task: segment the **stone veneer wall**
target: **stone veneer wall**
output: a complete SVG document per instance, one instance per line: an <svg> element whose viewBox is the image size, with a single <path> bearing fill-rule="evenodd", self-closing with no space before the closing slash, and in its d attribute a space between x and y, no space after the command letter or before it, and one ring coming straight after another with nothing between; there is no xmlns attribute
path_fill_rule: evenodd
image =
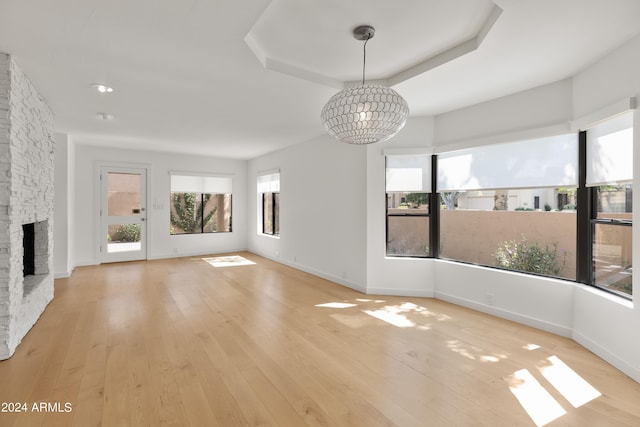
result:
<svg viewBox="0 0 640 427"><path fill-rule="evenodd" d="M53 298L53 223L54 201L54 158L53 113L10 55L0 53L0 360L10 357L18 345ZM36 249L45 253L46 266L41 259L35 276L29 276L29 284L25 288L23 274L22 224L39 222L40 246L44 242L48 247Z"/></svg>

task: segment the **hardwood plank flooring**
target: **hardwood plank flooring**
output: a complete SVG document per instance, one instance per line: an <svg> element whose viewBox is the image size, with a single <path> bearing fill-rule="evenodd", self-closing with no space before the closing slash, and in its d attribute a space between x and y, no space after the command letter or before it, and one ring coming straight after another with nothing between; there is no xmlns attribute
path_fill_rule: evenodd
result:
<svg viewBox="0 0 640 427"><path fill-rule="evenodd" d="M229 254L229 266L217 267L208 262L225 256L182 258L78 268L69 279L55 281L55 298L9 360L0 362L0 401L8 411L9 404L26 403L26 412L0 412L0 426L411 426L640 426L640 385L569 339L429 298L368 296L249 253Z"/></svg>

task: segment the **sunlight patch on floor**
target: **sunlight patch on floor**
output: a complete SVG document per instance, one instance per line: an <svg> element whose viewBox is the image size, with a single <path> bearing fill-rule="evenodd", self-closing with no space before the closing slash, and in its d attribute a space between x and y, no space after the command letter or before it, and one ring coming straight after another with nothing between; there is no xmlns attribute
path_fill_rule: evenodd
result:
<svg viewBox="0 0 640 427"><path fill-rule="evenodd" d="M349 308L357 306L357 304L348 303L344 302L331 302L329 303L318 304L314 306L316 307L335 308Z"/></svg>
<svg viewBox="0 0 640 427"><path fill-rule="evenodd" d="M329 316L336 321L341 323L346 326L355 329L361 328L369 326L375 326L377 321L373 318L368 316L363 316L359 313L355 314L348 314L348 312L341 311L343 312L335 312L330 314Z"/></svg>
<svg viewBox="0 0 640 427"><path fill-rule="evenodd" d="M416 324L410 320L404 315L400 313L392 307L385 307L384 309L374 310L364 310L363 312L373 317L383 321L397 327L403 328L416 326Z"/></svg>
<svg viewBox="0 0 640 427"><path fill-rule="evenodd" d="M447 347L452 351L458 354L471 360L475 360L476 358L470 350L473 350L473 352L481 352L481 349L474 347L466 348L460 341L456 340L447 341Z"/></svg>
<svg viewBox="0 0 640 427"><path fill-rule="evenodd" d="M225 256L213 257L201 258L206 262L215 267L229 267L238 266L255 265L256 263L236 254L235 256Z"/></svg>
<svg viewBox="0 0 640 427"><path fill-rule="evenodd" d="M489 355L481 355L479 358L480 361L487 362L496 363L500 361L501 359L500 357Z"/></svg>
<svg viewBox="0 0 640 427"><path fill-rule="evenodd" d="M556 356L551 356L544 361L538 368L541 373L563 396L566 399L576 408L581 406L601 396L601 393L561 360Z"/></svg>
<svg viewBox="0 0 640 427"><path fill-rule="evenodd" d="M425 307L417 305L413 303L403 303L398 305L391 305L375 310L363 310L364 313L398 327L415 327L421 330L427 330L431 329L431 323L424 321L427 319L441 321L452 319L450 316L440 313L434 312Z"/></svg>
<svg viewBox="0 0 640 427"><path fill-rule="evenodd" d="M382 303L386 302L385 300L381 300L363 299L356 299L356 301L361 302L369 302L378 303Z"/></svg>
<svg viewBox="0 0 640 427"><path fill-rule="evenodd" d="M477 347L462 342L458 340L447 340L447 346L451 351L471 360L478 360L482 362L497 363L502 360L507 358L507 355L501 354L484 354L484 350Z"/></svg>
<svg viewBox="0 0 640 427"><path fill-rule="evenodd" d="M505 379L508 382L510 390L533 421L539 427L544 426L567 413L553 397L534 377L526 368L515 372L512 376Z"/></svg>
<svg viewBox="0 0 640 427"><path fill-rule="evenodd" d="M540 348L540 346L536 344L531 344L531 343L523 346L523 349L531 351L536 350Z"/></svg>

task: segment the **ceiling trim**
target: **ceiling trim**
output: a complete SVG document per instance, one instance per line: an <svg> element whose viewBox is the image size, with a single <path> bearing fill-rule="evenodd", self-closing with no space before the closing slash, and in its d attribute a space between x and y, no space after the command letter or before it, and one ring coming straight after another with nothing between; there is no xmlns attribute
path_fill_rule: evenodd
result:
<svg viewBox="0 0 640 427"><path fill-rule="evenodd" d="M458 44L435 55L424 59L419 63L385 78L375 81L389 87L394 86L446 63L463 56L478 49L501 15L503 10L494 3L490 12L478 32L469 39ZM286 61L270 57L250 31L245 37L244 41L265 69L270 70L337 89L342 89L353 86L356 82L343 82L313 71L291 64Z"/></svg>
<svg viewBox="0 0 640 427"><path fill-rule="evenodd" d="M494 4L490 13L478 32L472 38L457 45L436 55L426 59L421 62L386 79L388 86L394 86L416 76L424 73L448 62L463 56L478 49L491 29L497 21L502 13L502 9Z"/></svg>

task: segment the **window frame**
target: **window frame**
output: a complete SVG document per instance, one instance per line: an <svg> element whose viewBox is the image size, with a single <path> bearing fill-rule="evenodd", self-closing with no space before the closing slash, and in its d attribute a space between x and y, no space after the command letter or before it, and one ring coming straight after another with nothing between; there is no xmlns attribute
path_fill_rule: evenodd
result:
<svg viewBox="0 0 640 427"><path fill-rule="evenodd" d="M175 192L170 192L170 203L173 203L173 194L200 194L200 232L192 232L174 233L170 231L170 236L191 235L211 234L224 233L229 233L233 232L232 218L233 204L233 193L209 193L181 192L177 191ZM228 230L220 231L205 231L206 223L203 222L205 206L204 197L206 195L211 195L212 197L216 197L220 195L229 196L229 213L230 217ZM171 218L172 214L170 205L170 225L171 223Z"/></svg>
<svg viewBox="0 0 640 427"><path fill-rule="evenodd" d="M597 196L598 186L586 186L587 162L587 130L576 131L578 135L578 182L576 194L576 279L550 276L527 272L519 272L534 276L559 279L587 285L628 300L633 300L633 294L628 294L601 286L596 283L595 270L596 266L593 254L594 250L595 226L601 224L628 227L633 227L633 220L626 220L603 218L598 218L597 203ZM460 260L443 258L440 253L441 236L440 217L440 193L437 187L438 167L438 155L433 153L431 166L432 180L432 188L430 194L430 220L429 224L430 230L430 258L443 259L463 264L475 265L500 270L504 270L498 267Z"/></svg>
<svg viewBox="0 0 640 427"><path fill-rule="evenodd" d="M431 194L423 191L417 192L385 192L385 256L396 258L428 258L432 257L431 236L429 236L428 242L429 246L429 250L424 256L412 254L390 254L388 245L389 243L389 217L405 218L424 217L429 218L429 224L428 228L431 233ZM426 213L417 213L413 214L407 213L389 213L389 194L404 193L426 194L427 198L427 209Z"/></svg>
<svg viewBox="0 0 640 427"><path fill-rule="evenodd" d="M598 185L587 186L588 157L587 137L589 130L579 130L579 183L577 199L578 215L577 228L578 232L577 251L577 273L576 282L592 286L603 291L633 301L633 288L631 295L610 289L597 283L596 274L596 261L594 257L595 229L597 225L607 225L633 227L633 220L624 220L605 218L598 218Z"/></svg>
<svg viewBox="0 0 640 427"><path fill-rule="evenodd" d="M280 209L280 189L281 173L279 168L260 172L256 175L256 182L257 206L258 204L256 227L257 234L276 238L280 238L280 225L279 221L280 217L279 213ZM265 216L265 209L268 198L271 203L271 210L268 217ZM269 219L271 220L272 228L271 233L265 225Z"/></svg>
<svg viewBox="0 0 640 427"><path fill-rule="evenodd" d="M279 200L279 196L280 192L262 192L261 202L262 202L261 208L262 224L262 234L277 237L280 235L279 219L279 215L276 215L276 210L279 211L280 206ZM265 213L265 205L270 195L271 201L271 213L270 218L266 218ZM273 231L269 232L266 227L267 219L271 219L271 225L272 230Z"/></svg>
<svg viewBox="0 0 640 427"><path fill-rule="evenodd" d="M170 170L169 199L169 206L170 236L207 234L228 233L233 232L233 226L232 222L233 214L233 174L178 171ZM173 226L172 221L174 214L174 194L186 194L200 195L198 200L193 203L200 203L199 211L200 215L200 220L192 232L188 232L174 233L172 230ZM224 221L225 230L217 230L205 231L207 224L203 222L206 205L204 202L205 195L209 195L216 199L222 195L226 201L228 197L228 212L225 209L226 202L222 207L226 217L228 213L228 227L227 226L227 220ZM217 223L215 228L220 228ZM199 227L199 231L195 231Z"/></svg>
<svg viewBox="0 0 640 427"><path fill-rule="evenodd" d="M420 259L429 258L433 258L434 251L432 243L433 239L433 217L432 212L433 200L432 193L435 187L435 176L433 166L433 161L434 155L420 150L404 150L385 150L384 156L385 174L385 257L394 258L415 258ZM389 243L389 217L405 218L420 217L427 217L429 222L428 227L429 234L427 243L429 250L424 255L408 254L390 254L388 245ZM417 156L425 156L427 159L427 167L431 169L429 176L423 178L422 190L388 191L387 173L388 167L388 157L394 156L404 157ZM427 198L427 213L421 213L412 214L402 213L389 213L389 194L403 193L408 194L412 193L419 194L426 194ZM427 186L430 188L423 188Z"/></svg>

